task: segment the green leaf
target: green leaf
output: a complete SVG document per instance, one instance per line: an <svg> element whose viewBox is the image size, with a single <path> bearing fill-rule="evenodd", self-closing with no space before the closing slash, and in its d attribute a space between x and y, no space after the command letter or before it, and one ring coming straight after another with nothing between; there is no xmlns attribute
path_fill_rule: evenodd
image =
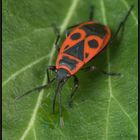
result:
<svg viewBox="0 0 140 140"><path fill-rule="evenodd" d="M2 106L3 110L3 139L6 140L58 140L122 140L137 139L137 80L137 54L138 44L137 31L138 27L137 14L137 1L133 1L135 6L126 23L124 33L119 35L114 44L110 46L91 62L89 63L109 72L119 72L123 75L120 77L111 77L105 76L96 71L94 72L80 72L76 75L80 78L80 87L74 98L73 107L69 108L67 103L67 99L72 86L72 80L70 79L62 91L63 101L63 115L65 124L63 129L60 128L59 123L59 109L57 101L56 113L52 116L52 101L54 90L56 86L55 83L48 89L42 91L38 94L37 92L18 101L13 100L18 96L31 89L46 82L46 69L48 65L55 65L55 61L57 54L53 45L55 37L51 24L54 23L60 28L62 34L67 26L79 23L88 20L89 7L92 3L94 6L94 18L100 22L108 25L114 33L119 23L128 10L132 2L131 0L64 0L66 1L58 0L40 0L42 1L36 0L3 0L3 68L3 94L2 98L3 102Z"/></svg>

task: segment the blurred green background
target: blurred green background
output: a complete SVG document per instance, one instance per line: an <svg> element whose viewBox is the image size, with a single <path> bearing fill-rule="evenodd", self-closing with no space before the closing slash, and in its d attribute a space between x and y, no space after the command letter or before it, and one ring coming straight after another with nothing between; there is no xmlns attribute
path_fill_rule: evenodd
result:
<svg viewBox="0 0 140 140"><path fill-rule="evenodd" d="M126 23L124 33L119 35L114 44L104 51L90 63L104 70L114 72L119 72L123 75L120 77L111 77L105 76L97 72L80 72L76 75L80 78L80 87L74 98L73 107L69 109L67 101L72 85L72 80L70 80L63 89L62 93L63 101L63 113L65 125L63 129L60 128L59 123L59 116L58 101L57 104L56 113L52 116L52 100L55 87L55 82L50 88L43 91L38 94L37 92L24 98L17 102L14 101L15 97L20 95L32 88L39 85L46 83L46 79L45 72L48 65L55 65L55 61L57 53L53 47L53 44L56 36L51 25L53 23L59 27L63 34L65 27L88 20L89 7L92 3L94 6L94 19L98 20L100 23L107 24L111 29L113 33L124 16L132 3L132 0L66 0L11 0L3 0L2 14L3 16L3 39L3 52L2 57L3 75L2 82L3 93L2 97L3 119L3 140L66 140L137 140L137 85L138 81L137 76L138 63L137 60L138 40L137 35L138 25L137 14L138 16L137 0L133 0L134 8Z"/></svg>

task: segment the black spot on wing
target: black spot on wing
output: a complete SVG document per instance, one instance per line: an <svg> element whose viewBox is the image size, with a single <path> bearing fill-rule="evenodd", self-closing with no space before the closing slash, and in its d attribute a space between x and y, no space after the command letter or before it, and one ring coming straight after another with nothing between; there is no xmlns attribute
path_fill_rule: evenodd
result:
<svg viewBox="0 0 140 140"><path fill-rule="evenodd" d="M92 35L96 35L102 38L104 38L107 33L107 32L104 25L97 23L93 23L95 24L90 24L84 25L80 28L83 29L87 34L87 36Z"/></svg>
<svg viewBox="0 0 140 140"><path fill-rule="evenodd" d="M66 66L72 70L75 68L76 68L76 64L79 63L77 61L69 58L70 57L65 56L60 60L59 64L62 65Z"/></svg>
<svg viewBox="0 0 140 140"><path fill-rule="evenodd" d="M98 46L98 42L94 39L89 41L88 40L88 44L90 48L97 48Z"/></svg>
<svg viewBox="0 0 140 140"><path fill-rule="evenodd" d="M68 54L77 58L81 60L85 59L84 58L84 41L83 40L81 41L75 45L65 51L64 53Z"/></svg>
<svg viewBox="0 0 140 140"><path fill-rule="evenodd" d="M71 35L71 39L74 40L76 40L80 38L81 36L81 34L79 33L75 33Z"/></svg>
<svg viewBox="0 0 140 140"><path fill-rule="evenodd" d="M63 48L66 49L70 46L68 45Z"/></svg>
<svg viewBox="0 0 140 140"><path fill-rule="evenodd" d="M89 53L86 53L85 56L86 59L89 55Z"/></svg>

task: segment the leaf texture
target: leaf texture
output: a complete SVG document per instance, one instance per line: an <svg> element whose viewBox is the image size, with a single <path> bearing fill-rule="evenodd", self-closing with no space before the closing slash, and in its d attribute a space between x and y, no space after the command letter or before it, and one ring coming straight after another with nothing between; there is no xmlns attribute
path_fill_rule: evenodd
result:
<svg viewBox="0 0 140 140"><path fill-rule="evenodd" d="M63 34L66 27L88 20L89 7L92 3L94 6L94 19L98 20L100 23L107 24L111 29L113 35L119 23L123 18L128 10L132 2L131 0L67 0L64 1L60 0L41 0L43 1L35 0L20 0L22 1L14 0L13 1L5 0L3 3L2 15L3 14L3 64L3 81L2 85L3 91L2 99L3 117L3 140L57 140L124 140L137 139L137 85L138 81L137 76L137 49L138 51L137 36L138 23L137 16L137 1L133 1L134 6L134 8L125 25L125 28L123 34L120 33L112 46L110 46L91 62L87 65L94 65L109 72L118 72L123 75L119 77L111 77L105 76L96 71L94 72L80 72L76 75L80 78L80 87L75 96L72 109L68 107L67 101L72 85L72 80L69 80L62 92L63 99L63 113L65 125L63 129L60 128L59 123L59 112L58 103L57 101L56 113L52 115L52 100L55 87L55 83L48 89L43 90L38 94L37 92L18 101L14 101L15 97L20 95L34 87L41 85L47 82L46 77L46 68L50 65L55 65L55 61L57 54L53 45L55 38L55 34L51 25L55 23L60 29L61 34Z"/></svg>

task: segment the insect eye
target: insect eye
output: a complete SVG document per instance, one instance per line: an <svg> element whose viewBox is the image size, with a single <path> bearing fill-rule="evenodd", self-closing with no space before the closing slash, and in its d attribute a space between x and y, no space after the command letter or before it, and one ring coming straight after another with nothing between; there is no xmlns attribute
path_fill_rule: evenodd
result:
<svg viewBox="0 0 140 140"><path fill-rule="evenodd" d="M89 41L88 40L88 44L90 48L97 48L98 46L98 42L94 39Z"/></svg>
<svg viewBox="0 0 140 140"><path fill-rule="evenodd" d="M81 36L81 34L79 33L75 33L71 35L71 39L74 40L76 40L80 38Z"/></svg>

